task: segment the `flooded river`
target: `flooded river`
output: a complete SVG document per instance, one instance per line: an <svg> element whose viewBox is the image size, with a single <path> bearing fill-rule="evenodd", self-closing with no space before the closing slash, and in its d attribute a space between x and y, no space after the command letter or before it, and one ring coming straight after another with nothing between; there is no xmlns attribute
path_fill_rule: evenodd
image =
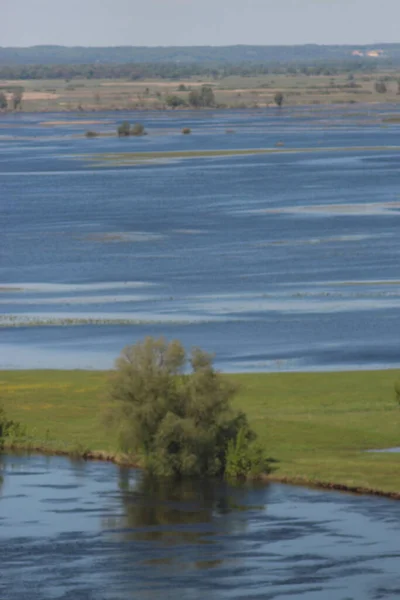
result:
<svg viewBox="0 0 400 600"><path fill-rule="evenodd" d="M231 111L96 113L94 129L109 135L92 139L84 138L86 114L0 115L0 368L109 368L123 346L149 335L180 339L188 347L196 345L216 354L217 367L227 371L313 370L397 367L400 351L398 324L400 301L400 195L400 125L384 121L397 110L397 106L350 106ZM143 122L148 136L118 140L115 127L123 120ZM121 153L163 153L172 151L179 154L136 164L122 161ZM197 156L200 151L227 152L265 148L269 154ZM192 135L180 134L185 125L192 129Z"/></svg>
<svg viewBox="0 0 400 600"><path fill-rule="evenodd" d="M0 491L0 597L5 600L202 600L271 599L334 600L391 600L400 597L400 503L390 500L333 493L281 485L231 487L223 483L204 483L169 486L143 480L139 472L109 464L76 461L55 457L5 455L0 458L3 481Z"/></svg>

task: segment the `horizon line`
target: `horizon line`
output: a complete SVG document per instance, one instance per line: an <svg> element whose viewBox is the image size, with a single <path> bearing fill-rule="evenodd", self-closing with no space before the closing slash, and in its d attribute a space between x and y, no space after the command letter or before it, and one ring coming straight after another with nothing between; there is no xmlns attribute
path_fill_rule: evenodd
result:
<svg viewBox="0 0 400 600"><path fill-rule="evenodd" d="M75 48L96 49L130 48L135 49L158 49L162 48L166 49L177 48L225 48L246 47L269 48L278 48L305 47L309 46L320 47L363 48L391 46L400 46L400 41L390 42L352 43L330 43L324 44L313 42L274 44L253 44L247 43L225 44L194 44L190 45L186 44L168 45L163 44L159 45L136 45L126 44L118 45L114 44L108 45L92 45L72 44L74 45L43 43L45 44L34 44L26 46L21 45L15 46L0 46L0 49L7 50L45 48L66 48L71 49Z"/></svg>

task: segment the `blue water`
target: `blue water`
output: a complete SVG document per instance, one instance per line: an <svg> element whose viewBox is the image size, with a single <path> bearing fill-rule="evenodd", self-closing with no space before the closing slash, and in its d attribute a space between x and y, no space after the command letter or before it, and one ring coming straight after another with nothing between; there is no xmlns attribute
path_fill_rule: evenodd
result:
<svg viewBox="0 0 400 600"><path fill-rule="evenodd" d="M379 498L361 497L274 484L263 486L244 485L235 487L219 482L191 482L170 485L145 481L139 472L107 464L72 461L63 458L0 456L0 473L3 477L0 494L0 597L9 600L203 600L256 600L393 600L400 595L399 560L400 506L398 502Z"/></svg>
<svg viewBox="0 0 400 600"><path fill-rule="evenodd" d="M394 367L399 365L400 341L397 329L400 301L399 238L400 213L399 126L382 124L383 116L397 112L393 107L357 107L172 113L0 115L0 368L108 368L122 347L147 335L180 338L188 348L196 344L216 354L216 365L226 371L311 370ZM94 155L110 152L275 148L276 142L284 142L283 149L306 148L317 151L177 160L127 166L99 162ZM112 133L123 119L143 122L149 135L139 138L106 137L88 140L81 136L87 128ZM80 118L99 119L100 124L87 126L72 123ZM63 126L44 126L43 122L60 120L72 121ZM193 128L190 136L180 135L183 125Z"/></svg>

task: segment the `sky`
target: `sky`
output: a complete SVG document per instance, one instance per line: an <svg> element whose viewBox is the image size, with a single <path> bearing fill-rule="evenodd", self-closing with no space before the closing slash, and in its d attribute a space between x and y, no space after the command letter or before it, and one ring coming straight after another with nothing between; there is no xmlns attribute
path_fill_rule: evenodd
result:
<svg viewBox="0 0 400 600"><path fill-rule="evenodd" d="M44 44L98 46L112 46L123 45L146 46L219 45L248 44L265 45L314 43L323 44L368 44L388 42L400 42L399 24L400 12L400 0L0 0L0 46L26 46Z"/></svg>

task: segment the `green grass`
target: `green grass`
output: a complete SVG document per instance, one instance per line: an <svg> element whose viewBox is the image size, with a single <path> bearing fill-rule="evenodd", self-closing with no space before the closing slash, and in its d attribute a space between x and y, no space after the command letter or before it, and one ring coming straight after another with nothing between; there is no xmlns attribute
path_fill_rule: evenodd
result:
<svg viewBox="0 0 400 600"><path fill-rule="evenodd" d="M269 454L279 461L274 476L307 482L322 482L387 492L400 492L400 454L371 454L364 451L400 445L400 408L395 402L394 385L400 372L388 371L315 373L240 374L229 376L241 386L234 405L244 410ZM81 447L117 453L116 441L101 423L101 415L106 406L105 390L108 373L77 371L2 371L0 377L2 390L1 401L10 417L26 424L37 446L49 439L52 449L71 450Z"/></svg>

